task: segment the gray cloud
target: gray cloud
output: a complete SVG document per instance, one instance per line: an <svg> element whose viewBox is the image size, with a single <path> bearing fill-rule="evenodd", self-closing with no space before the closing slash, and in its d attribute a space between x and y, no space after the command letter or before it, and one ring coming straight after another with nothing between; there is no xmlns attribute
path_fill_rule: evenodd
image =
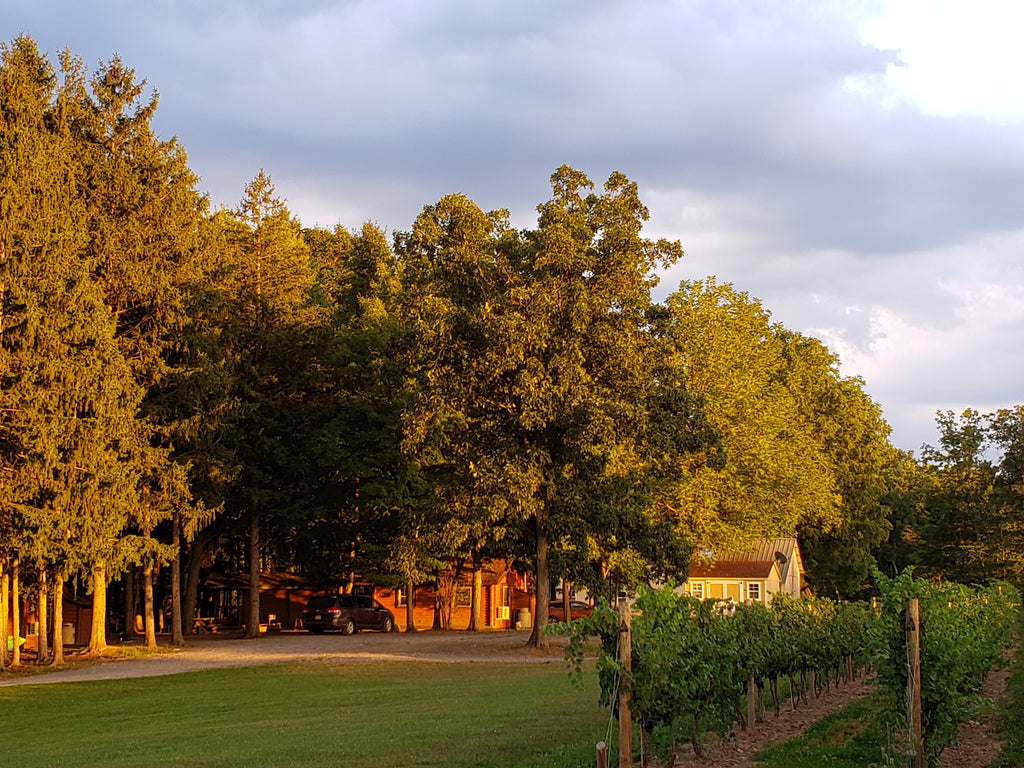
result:
<svg viewBox="0 0 1024 768"><path fill-rule="evenodd" d="M819 335L842 354L850 373L861 373L897 428L896 443L914 449L931 434L934 402L1019 402L1024 361L1016 343L1024 327L1013 298L1024 282L1019 255L1024 238L1024 136L1016 125L995 125L975 117L937 118L879 96L889 67L901 65L899 52L878 50L862 41L858 24L881 3L745 2L741 0L549 2L319 0L315 2L165 0L153 3L0 0L6 29L31 33L45 51L71 46L91 66L117 52L162 94L157 129L180 137L214 202L235 205L247 180L265 167L304 222L354 227L369 218L392 230L407 228L421 207L452 191L464 192L485 208L509 207L517 225L532 225L535 206L548 197L547 176L565 162L588 172L599 185L616 168L637 181L652 211L651 233L681 239L688 256L664 279L660 292L672 291L681 278L715 274L760 298L784 325ZM1001 313L1003 324L985 316L986 309Z"/></svg>

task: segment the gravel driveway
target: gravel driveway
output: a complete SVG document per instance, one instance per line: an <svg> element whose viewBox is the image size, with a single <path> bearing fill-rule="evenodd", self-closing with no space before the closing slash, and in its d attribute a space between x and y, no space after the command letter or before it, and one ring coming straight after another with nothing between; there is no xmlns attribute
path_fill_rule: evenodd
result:
<svg viewBox="0 0 1024 768"><path fill-rule="evenodd" d="M435 662L562 663L562 645L565 639L551 638L554 646L548 651L540 651L526 647L528 632L424 632L412 634L361 633L351 636L335 634L312 635L304 632L283 632L254 639L238 639L208 636L187 638L185 648L161 647L160 652L142 657L79 658L73 652L65 655L71 668L3 679L0 673L0 686L48 684L94 680L159 676L213 668L262 665L300 660L323 661L345 660L356 662Z"/></svg>

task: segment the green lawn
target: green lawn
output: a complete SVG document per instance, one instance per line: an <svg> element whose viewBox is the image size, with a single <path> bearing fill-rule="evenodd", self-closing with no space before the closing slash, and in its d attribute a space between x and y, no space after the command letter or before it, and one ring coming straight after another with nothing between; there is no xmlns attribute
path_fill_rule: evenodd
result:
<svg viewBox="0 0 1024 768"><path fill-rule="evenodd" d="M18 734L16 743L4 738L3 755L21 768L65 766L261 766L336 766L376 768L416 766L558 768L593 765L594 745L608 730L608 711L598 708L596 674L587 674L583 690L572 687L562 664L397 664L351 665L311 663L207 671L155 678L0 688L0 719L3 735Z"/></svg>

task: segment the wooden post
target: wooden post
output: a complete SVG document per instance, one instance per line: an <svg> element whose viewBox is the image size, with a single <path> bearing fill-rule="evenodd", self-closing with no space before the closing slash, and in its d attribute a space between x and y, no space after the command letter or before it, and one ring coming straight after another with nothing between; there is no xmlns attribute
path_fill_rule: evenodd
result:
<svg viewBox="0 0 1024 768"><path fill-rule="evenodd" d="M602 741L597 743L596 750L596 758L597 768L608 768L608 763L607 748L605 742Z"/></svg>
<svg viewBox="0 0 1024 768"><path fill-rule="evenodd" d="M924 764L922 724L920 646L920 624L919 601L912 597L908 602L906 617L907 649L908 655L908 686L907 690L908 712L908 754L912 768L923 768Z"/></svg>
<svg viewBox="0 0 1024 768"><path fill-rule="evenodd" d="M756 714L757 688L754 677L752 674L748 680L747 689L747 730L752 730L756 722Z"/></svg>
<svg viewBox="0 0 1024 768"><path fill-rule="evenodd" d="M620 604L619 614L620 620L619 660L624 670L624 675L619 684L619 768L632 768L632 725L630 705L630 683L629 678L631 670L631 614L627 601L623 600Z"/></svg>

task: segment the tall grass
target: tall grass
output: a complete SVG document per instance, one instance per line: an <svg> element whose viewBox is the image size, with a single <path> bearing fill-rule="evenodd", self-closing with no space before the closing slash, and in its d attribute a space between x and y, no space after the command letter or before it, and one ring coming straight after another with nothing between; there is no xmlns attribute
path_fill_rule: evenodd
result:
<svg viewBox="0 0 1024 768"><path fill-rule="evenodd" d="M587 675L582 690L572 687L562 664L409 664L354 665L311 663L207 671L162 677L82 683L0 688L0 721L4 737L1 761L25 768L61 766L261 766L347 767L436 766L495 768L501 766L567 768L592 764L594 744L606 730L608 713L597 706L598 689L594 675Z"/></svg>

